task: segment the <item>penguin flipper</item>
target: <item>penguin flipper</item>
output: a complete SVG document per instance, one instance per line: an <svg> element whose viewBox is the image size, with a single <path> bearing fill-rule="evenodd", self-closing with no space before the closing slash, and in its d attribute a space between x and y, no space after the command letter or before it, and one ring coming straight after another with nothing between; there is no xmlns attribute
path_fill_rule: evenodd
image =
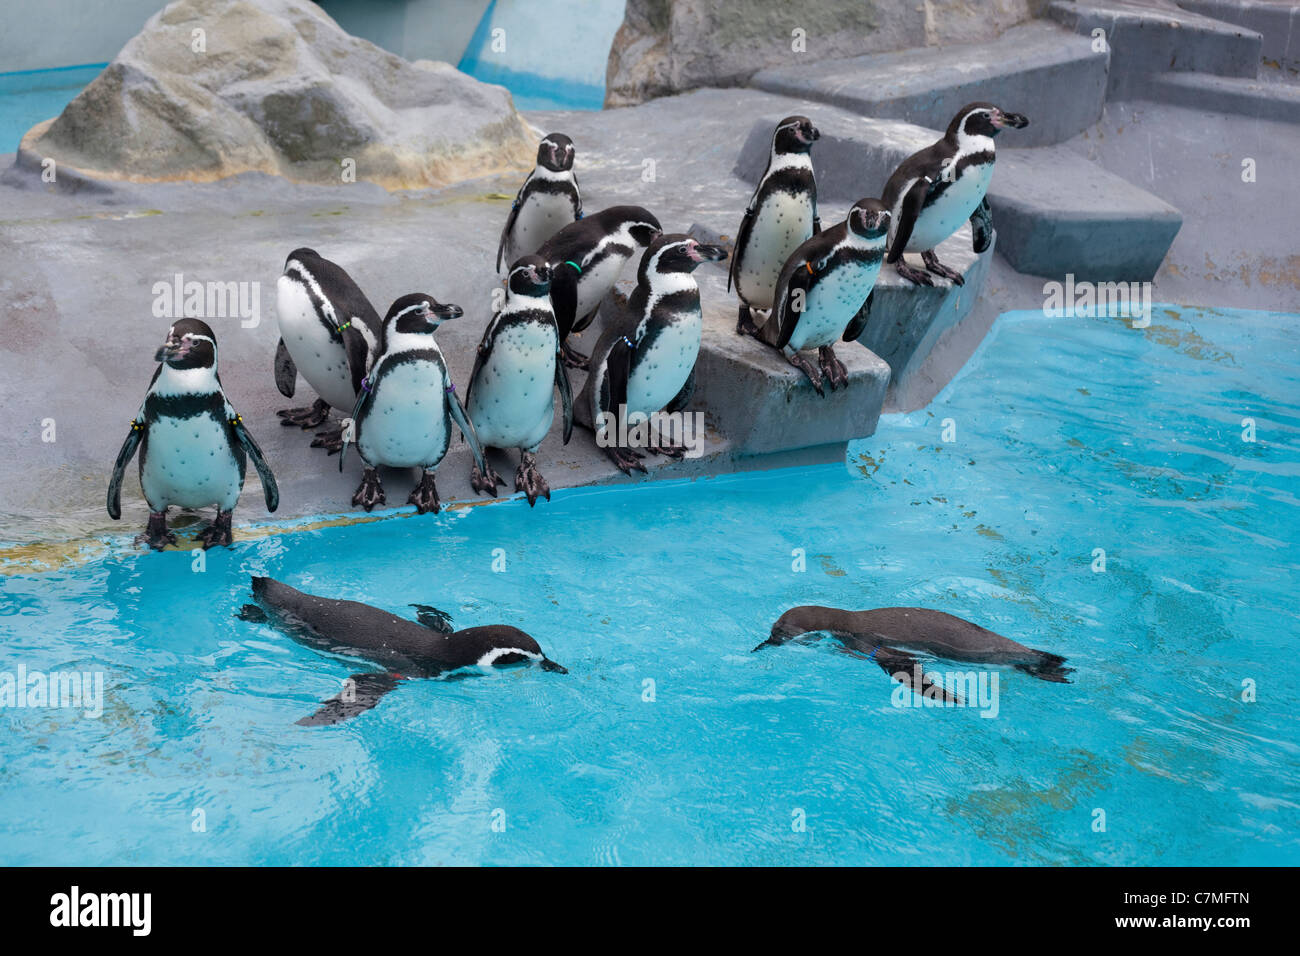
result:
<svg viewBox="0 0 1300 956"><path fill-rule="evenodd" d="M902 202L894 239L886 259L890 263L895 263L900 260L911 236L916 221L922 210L931 185L930 178L922 176L916 180L906 194Z"/></svg>
<svg viewBox="0 0 1300 956"><path fill-rule="evenodd" d="M744 249L748 242L754 219L755 209L755 203L751 199L751 204L747 209L739 226L733 246L733 251L728 272L728 278L727 291L730 292L734 283L738 286L736 279Z"/></svg>
<svg viewBox="0 0 1300 956"><path fill-rule="evenodd" d="M874 297L874 287L871 292L847 327L842 337L843 342L853 342L860 338L866 328L869 319Z"/></svg>
<svg viewBox="0 0 1300 956"><path fill-rule="evenodd" d="M788 345L803 311L807 305L807 294L813 283L814 275L814 265L800 255L783 268L782 281L778 281L778 290L775 309L775 327L777 331L776 348L783 349Z"/></svg>
<svg viewBox="0 0 1300 956"><path fill-rule="evenodd" d="M466 409L455 394L454 387L445 391L449 412L470 448L480 472L486 473L487 468L482 447L474 427L468 416Z"/></svg>
<svg viewBox="0 0 1300 956"><path fill-rule="evenodd" d="M621 416L626 407L628 386L630 377L633 354L633 347L631 342L625 335L614 342L606 360L608 391L608 406L602 410Z"/></svg>
<svg viewBox="0 0 1300 956"><path fill-rule="evenodd" d="M268 511L273 513L277 510L279 502L278 484L259 446L245 427L241 416L228 409L228 422L234 437L244 449L257 471L263 487L265 502Z"/></svg>
<svg viewBox="0 0 1300 956"><path fill-rule="evenodd" d="M496 259L496 272L501 272L502 263L505 247L516 222L525 192L532 178L531 172L520 188L513 202L501 234Z"/></svg>
<svg viewBox="0 0 1300 956"><path fill-rule="evenodd" d="M338 466L341 474L348 445L354 441L358 422L364 407L367 403L371 394L371 388L367 387L367 383L364 379L350 417L351 425L351 441L349 435L349 428L343 428L342 441L339 451Z"/></svg>
<svg viewBox="0 0 1300 956"><path fill-rule="evenodd" d="M555 386L559 393L561 400L563 431L563 444L567 445L571 437L574 417L572 391L570 382L561 351L557 350L555 365Z"/></svg>
<svg viewBox="0 0 1300 956"><path fill-rule="evenodd" d="M577 289L580 272L576 267L565 269L561 267L569 263L552 264L552 278L550 293L553 310L560 335L558 340L563 344L574 330L578 298Z"/></svg>
<svg viewBox="0 0 1300 956"><path fill-rule="evenodd" d="M690 373L678 394L674 397L666 408L669 413L680 411L688 404L695 390L696 384L696 367L692 366Z"/></svg>
<svg viewBox="0 0 1300 956"><path fill-rule="evenodd" d="M871 658L882 670L894 680L922 696L957 705L961 705L961 698L948 690L942 683L936 681L924 671L918 658L911 654L893 647L882 645L875 650Z"/></svg>
<svg viewBox="0 0 1300 956"><path fill-rule="evenodd" d="M455 630L451 616L447 613L430 605L420 604L410 604L416 610L418 623L427 628L440 634L450 634Z"/></svg>
<svg viewBox="0 0 1300 956"><path fill-rule="evenodd" d="M493 332L499 313L495 313L485 329L484 334L475 352L475 359L465 391L465 405L467 409L472 391L484 361L491 351Z"/></svg>
<svg viewBox="0 0 1300 956"><path fill-rule="evenodd" d="M370 350L370 344L357 327L355 320L340 329L348 362L354 392L360 392L362 382L369 370Z"/></svg>
<svg viewBox="0 0 1300 956"><path fill-rule="evenodd" d="M972 243L973 251L977 254L982 254L991 246L993 231L991 211L986 195L969 218L972 228Z"/></svg>
<svg viewBox="0 0 1300 956"><path fill-rule="evenodd" d="M352 675L350 692L346 691L335 697L324 701L316 712L295 722L300 726L319 726L336 724L374 707L382 697L405 679L400 675L385 673L366 672ZM345 696L352 698L345 700Z"/></svg>
<svg viewBox="0 0 1300 956"><path fill-rule="evenodd" d="M292 398L296 389L297 370L296 365L285 344L282 337L278 343L274 360L274 376L277 387L281 394L288 398Z"/></svg>
<svg viewBox="0 0 1300 956"><path fill-rule="evenodd" d="M120 498L121 484L123 480L126 467L133 457L144 435L147 425L137 419L132 421L131 429L120 450L116 459L110 479L107 496L107 511L111 519L117 520L121 518Z"/></svg>

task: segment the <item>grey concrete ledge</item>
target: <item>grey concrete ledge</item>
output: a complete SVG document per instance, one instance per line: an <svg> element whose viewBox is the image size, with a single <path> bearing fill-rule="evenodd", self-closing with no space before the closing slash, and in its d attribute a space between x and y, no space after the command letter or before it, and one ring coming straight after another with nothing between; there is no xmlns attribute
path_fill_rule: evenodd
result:
<svg viewBox="0 0 1300 956"><path fill-rule="evenodd" d="M1271 60L1284 69L1300 70L1300 4L1281 0L1177 0L1179 6L1186 10L1228 23L1235 24L1261 34L1262 42L1261 54L1264 59Z"/></svg>
<svg viewBox="0 0 1300 956"><path fill-rule="evenodd" d="M1036 22L1010 29L993 42L917 49L837 60L811 61L796 66L759 70L749 84L763 90L824 102L870 117L903 119L922 126L943 129L961 107L979 99L1034 117L1031 125L1018 136L1022 145L1033 146L1063 142L1095 123L1100 116L1107 86L1108 53L1094 51L1092 41L1051 22Z"/></svg>
<svg viewBox="0 0 1300 956"><path fill-rule="evenodd" d="M1142 99L1198 109L1239 115L1251 118L1293 123L1300 123L1300 85L1280 82L1263 82L1259 80L1216 76L1198 73L1171 73L1151 77L1142 92Z"/></svg>

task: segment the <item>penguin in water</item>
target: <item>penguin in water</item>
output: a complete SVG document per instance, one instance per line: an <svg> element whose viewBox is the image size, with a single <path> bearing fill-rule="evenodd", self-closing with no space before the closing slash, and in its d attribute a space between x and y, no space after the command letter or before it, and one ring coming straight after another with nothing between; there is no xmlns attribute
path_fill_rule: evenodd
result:
<svg viewBox="0 0 1300 956"><path fill-rule="evenodd" d="M506 625L479 626L452 632L449 618L434 608L416 604L419 624L359 602L330 599L304 593L269 577L252 577L252 592L257 604L244 605L238 616L245 621L273 624L306 647L367 662L380 668L354 674L343 693L324 702L316 712L297 721L298 726L333 725L374 707L383 696L408 679L444 677L470 667L498 669L514 665L535 664L545 671L566 674L568 670L545 656L535 639L520 629Z"/></svg>
<svg viewBox="0 0 1300 956"><path fill-rule="evenodd" d="M533 254L561 228L583 218L581 196L573 169L575 153L571 138L561 133L550 133L539 144L536 167L524 182L512 204L509 216L501 234L495 269L500 273L503 263L510 264L525 255Z"/></svg>
<svg viewBox="0 0 1300 956"><path fill-rule="evenodd" d="M593 353L592 366L581 401L590 416L589 424L597 431L598 442L621 470L629 475L634 468L646 473L641 453L632 447L621 447L611 436L633 428L632 416L648 416L661 411L678 412L687 404L694 390L694 372L700 346L703 322L699 291L693 272L702 262L724 260L728 255L721 247L702 244L687 234L665 234L654 240L642 257L638 271L638 283L629 300L623 323L612 323ZM647 451L676 459L684 457L685 449L652 436Z"/></svg>
<svg viewBox="0 0 1300 956"><path fill-rule="evenodd" d="M484 463L476 435L455 392L445 360L433 335L443 321L463 316L461 306L440 303L428 293L413 293L395 300L383 323L378 359L362 384L361 393L351 416L352 428L344 430L344 441L353 440L365 465L362 481L351 501L369 511L386 501L376 466L422 469L421 478L407 499L421 513L440 511L440 503L435 483L435 471L450 446L452 420L462 432L480 466ZM346 444L338 462L342 472Z"/></svg>
<svg viewBox="0 0 1300 956"><path fill-rule="evenodd" d="M915 284L931 286L935 283L929 272L948 279L957 286L965 283L962 274L940 263L933 250L969 220L972 225L972 243L975 253L987 251L992 239L992 222L986 194L993 173L995 158L994 138L1002 128L1025 128L1029 121L1024 115L1004 111L988 102L970 103L955 115L942 139L907 158L889 178L881 198L892 215L887 261L895 265L899 274ZM903 252L919 252L927 270L919 270L905 263Z"/></svg>
<svg viewBox="0 0 1300 956"><path fill-rule="evenodd" d="M849 611L823 606L799 606L784 613L772 626L770 637L752 650L780 645L805 634L828 633L841 643L843 653L874 662L892 678L915 692L942 697L946 702L961 703L945 686L925 673L913 652L955 661L1012 666L1041 680L1068 684L1073 668L1065 667L1066 657L1030 648L961 618L939 611L925 608L895 607L861 611Z"/></svg>
<svg viewBox="0 0 1300 956"><path fill-rule="evenodd" d="M362 382L377 354L382 328L381 318L362 291L343 268L308 248L298 248L288 255L283 273L277 283L277 320L281 335L274 362L275 380L280 393L293 398L299 371L319 396L311 407L279 410L283 425L313 429L326 423L332 407L347 415L355 406ZM331 454L342 447L341 425L319 433L311 446L326 448Z"/></svg>
<svg viewBox="0 0 1300 956"><path fill-rule="evenodd" d="M772 310L777 282L784 265L801 244L821 231L817 208L817 196L810 149L821 134L807 117L795 115L782 119L774 131L767 166L745 212L736 237L728 280L728 291L734 286L740 302L737 329L738 334L758 334L751 310Z"/></svg>
<svg viewBox="0 0 1300 956"><path fill-rule="evenodd" d="M151 513L142 540L157 551L176 542L176 536L168 531L166 517L169 506L194 509L217 505L215 522L197 536L204 548L232 544L231 517L244 483L247 459L251 458L261 480L268 512L277 510L279 497L276 481L260 449L225 396L217 372L216 338L208 324L188 317L174 323L154 360L159 362L142 405L115 462L107 494L107 512L113 520L121 519L120 492L126 467L139 448L139 478Z"/></svg>
<svg viewBox="0 0 1300 956"><path fill-rule="evenodd" d="M553 272L541 255L525 256L514 263L507 278L507 296L501 309L489 322L480 343L466 393L467 412L485 454L471 472L471 485L476 491L492 495L505 481L486 460L486 452L492 448L519 448L522 457L515 476L515 490L524 492L531 507L540 495L550 500L550 487L537 470L534 454L549 431L554 418L554 391L560 394L563 419L563 442L567 445L572 433L573 414L571 389L564 362L560 359L560 336L549 295Z"/></svg>
<svg viewBox="0 0 1300 956"><path fill-rule="evenodd" d="M867 302L872 293L884 256L890 219L890 213L879 199L860 199L850 211L845 221L805 241L788 260L777 283L774 312L759 332L758 339L782 352L790 363L803 372L821 396L823 376L832 391L847 383L847 369L834 355L833 344L841 339L850 343L862 334L869 309ZM820 370L799 352L818 348Z"/></svg>
<svg viewBox="0 0 1300 956"><path fill-rule="evenodd" d="M643 207L623 205L611 207L566 226L540 247L537 253L549 263L551 274L550 294L565 364L574 368L588 369L589 359L573 350L567 343L569 334L583 331L594 320L601 302L614 287L627 261L640 249L645 249L662 230L658 219Z"/></svg>

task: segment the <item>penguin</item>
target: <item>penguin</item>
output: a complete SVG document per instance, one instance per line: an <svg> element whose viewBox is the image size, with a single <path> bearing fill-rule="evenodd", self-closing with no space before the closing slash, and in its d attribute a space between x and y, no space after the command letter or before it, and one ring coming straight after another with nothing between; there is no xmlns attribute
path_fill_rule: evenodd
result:
<svg viewBox="0 0 1300 956"><path fill-rule="evenodd" d="M573 170L575 154L573 144L569 136L559 133L550 133L539 144L536 167L524 182L512 204L509 216L501 234L495 267L500 273L503 263L510 264L522 256L532 254L561 228L583 218L580 190Z"/></svg>
<svg viewBox="0 0 1300 956"><path fill-rule="evenodd" d="M724 260L728 254L719 246L702 244L687 234L664 234L653 241L640 260L637 284L621 321L607 330L592 357L592 369L582 395L599 443L622 472L629 474L634 468L646 473L641 453L632 447L621 447L608 436L623 433L619 422L638 414L647 416L665 410L675 413L686 405L694 390L694 370L700 347L703 323L699 291L693 272L702 262ZM655 438L646 451L675 459L682 458L686 449Z"/></svg>
<svg viewBox="0 0 1300 956"><path fill-rule="evenodd" d="M942 683L931 679L911 651L949 660L996 665L1009 665L1047 682L1070 683L1068 675L1074 671L1062 656L1027 647L954 615L927 608L894 607L854 612L822 606L800 606L787 611L773 624L770 637L752 650L758 651L770 646L778 646L804 634L826 632L839 641L845 653L874 662L893 679L919 693L927 692L953 703L961 703Z"/></svg>
<svg viewBox="0 0 1300 956"><path fill-rule="evenodd" d="M972 225L972 243L975 253L987 251L992 239L991 214L986 197L995 162L994 138L1002 128L1024 128L1029 124L1027 117L978 101L961 109L950 123L942 139L907 158L889 178L881 198L892 215L887 261L895 265L900 275L917 285L933 286L933 276L906 263L903 252L920 252L927 271L948 279L955 285L965 284L961 273L938 262L934 249L969 220Z"/></svg>
<svg viewBox="0 0 1300 956"><path fill-rule="evenodd" d="M443 304L427 293L413 293L395 300L383 322L378 358L364 382L351 418L351 429L344 428L345 444L338 463L342 472L347 440L354 441L365 466L362 481L351 501L369 511L386 500L377 470L378 465L400 468L421 467L421 478L407 499L421 513L440 511L440 503L435 483L435 471L449 448L453 419L481 467L482 453L475 433L459 400L434 334L442 322L464 315L459 305Z"/></svg>
<svg viewBox="0 0 1300 956"><path fill-rule="evenodd" d="M497 486L506 484L485 459L489 448L519 448L522 457L515 476L515 490L524 492L531 508L540 495L550 500L550 487L537 471L534 454L549 431L554 417L554 391L560 394L563 420L563 442L567 445L572 433L573 414L571 389L564 363L560 358L560 335L549 296L552 272L542 255L523 256L513 264L507 279L507 295L501 310L492 317L481 338L466 394L467 413L482 446L484 459L471 470L471 486L478 492L495 495Z"/></svg>
<svg viewBox="0 0 1300 956"><path fill-rule="evenodd" d="M834 354L833 345L837 340L852 342L863 332L871 296L885 253L890 214L880 199L868 198L857 201L844 221L805 241L786 263L777 282L773 314L760 330L757 338L783 353L792 365L804 372L819 395L823 395L822 374L832 390L847 383L847 370ZM799 352L818 348L820 370Z"/></svg>
<svg viewBox="0 0 1300 956"><path fill-rule="evenodd" d="M197 536L204 548L232 545L232 514L243 486L247 461L250 457L261 479L267 510L275 513L280 499L276 482L260 448L224 394L217 371L217 346L213 330L199 319L187 318L175 321L154 358L158 364L144 400L114 464L107 495L107 512L114 521L121 518L120 495L125 469L139 448L139 480L150 511L147 529L139 538L157 551L178 540L167 529L166 516L170 506L193 509L215 505L218 511L213 523Z"/></svg>
<svg viewBox="0 0 1300 956"><path fill-rule="evenodd" d="M551 301L559 330L564 363L570 367L588 369L588 358L571 349L566 340L571 333L583 331L593 321L602 300L613 289L626 263L638 249L645 249L662 230L657 218L643 207L623 205L611 207L564 227L540 247L537 254L546 259L551 271Z"/></svg>
<svg viewBox="0 0 1300 956"><path fill-rule="evenodd" d="M277 285L277 320L281 335L274 362L275 380L280 393L293 398L299 371L319 396L309 408L284 409L277 412L284 425L312 429L327 423L331 406L346 415L355 407L361 384L376 356L382 325L379 315L359 287L342 267L306 247L291 251ZM325 448L332 454L342 447L341 425L319 433L312 446Z"/></svg>
<svg viewBox="0 0 1300 956"><path fill-rule="evenodd" d="M301 726L333 725L374 707L384 695L408 679L442 677L467 668L498 668L531 663L550 673L568 674L567 669L546 657L536 640L523 630L507 625L478 626L452 632L448 616L430 607L416 604L418 623L359 602L326 598L306 593L269 577L251 577L251 588L256 604L245 604L237 616L243 621L274 624L299 644L327 653L359 659L380 668L353 674L343 693L324 702L316 712L295 722Z"/></svg>
<svg viewBox="0 0 1300 956"><path fill-rule="evenodd" d="M801 244L821 231L817 208L817 196L810 149L821 133L807 117L796 115L782 119L774 131L767 166L748 205L737 233L728 279L728 292L734 284L740 303L736 333L754 335L758 331L750 310L772 310L777 281L783 266Z"/></svg>

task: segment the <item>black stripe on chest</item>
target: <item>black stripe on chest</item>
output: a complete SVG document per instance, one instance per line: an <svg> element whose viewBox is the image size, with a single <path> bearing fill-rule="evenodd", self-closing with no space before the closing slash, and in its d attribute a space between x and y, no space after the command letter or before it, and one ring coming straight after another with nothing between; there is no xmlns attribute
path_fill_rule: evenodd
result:
<svg viewBox="0 0 1300 956"><path fill-rule="evenodd" d="M815 181L811 170L800 167L782 168L771 174L763 181L761 198L765 198L775 192L784 192L796 196L815 197Z"/></svg>
<svg viewBox="0 0 1300 956"><path fill-rule="evenodd" d="M645 332L636 349L636 355L643 355L653 350L659 336L669 327L676 324L692 313L700 313L700 298L698 289L693 290L683 290L671 293L658 300L651 311Z"/></svg>
<svg viewBox="0 0 1300 956"><path fill-rule="evenodd" d="M942 195L949 187L953 185L965 175L974 167L992 166L995 160L995 154L989 150L965 155L957 164L955 171L951 179L941 177L933 183L927 195L924 206L928 207Z"/></svg>
<svg viewBox="0 0 1300 956"><path fill-rule="evenodd" d="M144 420L151 423L163 418L188 419L206 415L210 415L218 420L224 420L224 399L220 392L190 393L174 395L149 394L145 400Z"/></svg>
<svg viewBox="0 0 1300 956"><path fill-rule="evenodd" d="M572 182L543 179L535 179L530 183L526 193L525 200L529 197L536 194L558 195L573 197L576 193Z"/></svg>

